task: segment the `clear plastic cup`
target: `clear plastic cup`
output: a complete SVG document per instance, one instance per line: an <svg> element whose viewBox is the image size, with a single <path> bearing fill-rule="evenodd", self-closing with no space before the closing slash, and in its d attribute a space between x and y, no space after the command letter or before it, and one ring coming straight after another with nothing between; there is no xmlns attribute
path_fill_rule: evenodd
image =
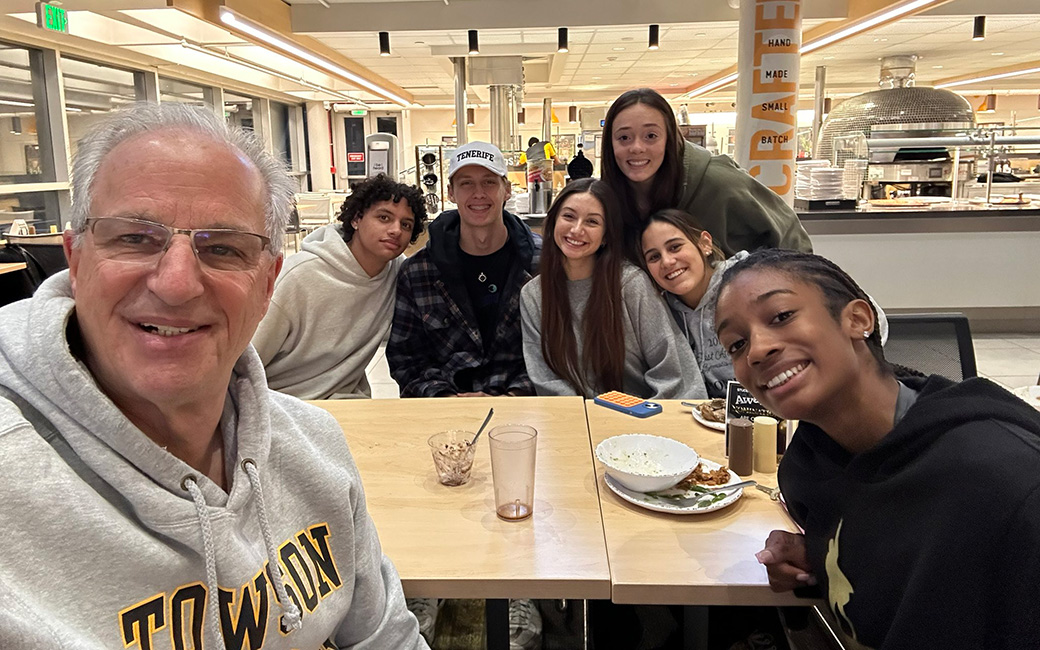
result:
<svg viewBox="0 0 1040 650"><path fill-rule="evenodd" d="M451 430L433 434L428 441L440 483L449 486L456 486L465 484L470 479L476 446L470 444L476 434L472 432L459 430Z"/></svg>
<svg viewBox="0 0 1040 650"><path fill-rule="evenodd" d="M495 497L496 512L499 517L509 520L520 520L529 516L533 513L537 431L532 427L525 425L508 424L495 427L488 432Z"/></svg>

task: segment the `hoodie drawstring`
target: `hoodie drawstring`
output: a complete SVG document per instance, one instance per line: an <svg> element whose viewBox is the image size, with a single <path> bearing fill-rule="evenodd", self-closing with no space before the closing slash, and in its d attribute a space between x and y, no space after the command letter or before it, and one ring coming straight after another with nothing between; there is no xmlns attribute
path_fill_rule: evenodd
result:
<svg viewBox="0 0 1040 650"><path fill-rule="evenodd" d="M262 536L267 552L275 591L282 608L286 626L290 630L299 630L302 626L302 613L299 607L289 599L285 584L285 579L279 564L277 550L272 537L261 487L259 473L254 461L250 459L244 459L241 465L247 474L257 506L257 512Z"/></svg>
<svg viewBox="0 0 1040 650"><path fill-rule="evenodd" d="M204 555L206 574L207 589L210 595L209 618L210 624L220 642L221 646L226 647L226 642L223 636L219 615L219 589L217 579L215 553L209 515L206 508L206 502L194 476L187 476L182 481L182 488L188 491L193 500L203 539Z"/></svg>
<svg viewBox="0 0 1040 650"><path fill-rule="evenodd" d="M302 626L302 613L298 606L289 599L282 572L278 560L277 550L272 537L261 487L259 473L254 461L247 459L242 462L242 466L248 477L256 505L258 519L269 563L274 590L279 601L287 630L292 631L299 630ZM182 481L182 488L189 492L194 503L203 539L204 557L208 593L212 595L212 605L209 609L209 621L222 645L226 647L219 616L219 588L217 578L216 557L209 515L204 497L195 477L188 475Z"/></svg>

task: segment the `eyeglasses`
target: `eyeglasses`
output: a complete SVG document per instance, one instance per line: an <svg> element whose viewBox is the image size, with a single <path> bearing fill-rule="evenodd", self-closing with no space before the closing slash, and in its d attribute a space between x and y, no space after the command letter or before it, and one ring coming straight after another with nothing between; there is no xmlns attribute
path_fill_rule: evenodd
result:
<svg viewBox="0 0 1040 650"><path fill-rule="evenodd" d="M240 272L254 270L259 264L262 253L270 244L270 238L258 234L231 229L177 229L158 223L140 219L121 217L93 217L86 220L84 230L89 230L93 236L95 249L102 258L118 262L144 264L157 262L170 246L174 235L183 234L189 237L195 255L203 266L211 270Z"/></svg>

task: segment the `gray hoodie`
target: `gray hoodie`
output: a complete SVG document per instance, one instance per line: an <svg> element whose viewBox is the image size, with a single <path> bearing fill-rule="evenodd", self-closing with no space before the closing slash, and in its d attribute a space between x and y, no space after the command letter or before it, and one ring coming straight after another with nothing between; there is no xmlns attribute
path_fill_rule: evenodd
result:
<svg viewBox="0 0 1040 650"><path fill-rule="evenodd" d="M715 331L714 322L719 286L725 271L750 255L745 251L738 251L734 256L721 262L716 263L706 291L696 308L691 308L675 295L667 292L664 293L666 301L681 331L685 336L693 350L700 368L709 397L713 398L726 396L727 382L734 380L734 372L728 353L720 344Z"/></svg>
<svg viewBox="0 0 1040 650"><path fill-rule="evenodd" d="M276 649L329 647L344 648L425 648L415 618L406 610L398 575L381 548L365 503L360 479L337 422L325 411L267 389L259 357L248 347L234 368L220 425L225 440L229 493L150 440L101 392L87 368L71 354L66 334L74 308L67 271L49 278L32 298L0 309L0 383L25 404L0 397L0 458L5 468L0 483L0 536L6 557L0 567L0 648L191 648L210 650L226 647ZM303 612L299 628L283 633L278 623L291 627L297 612ZM220 586L218 633L215 586ZM46 420L25 417L35 408Z"/></svg>
<svg viewBox="0 0 1040 650"><path fill-rule="evenodd" d="M404 259L403 255L391 261L374 278L368 275L343 239L342 224L336 223L317 229L305 238L300 252L288 257L277 279L270 306L252 341L264 365L269 385L272 389L304 399L333 399L372 396L365 371L383 340L388 336L393 315L397 276Z"/></svg>
<svg viewBox="0 0 1040 650"><path fill-rule="evenodd" d="M692 347L702 374L709 397L726 398L727 383L735 379L733 367L727 352L721 345L715 332L715 315L720 283L726 270L750 255L745 251L738 251L732 257L717 263L705 294L695 308L691 308L675 295L664 291L665 299L681 331L686 337ZM877 313L879 333L883 344L888 340L888 323L886 314L872 297L867 295Z"/></svg>

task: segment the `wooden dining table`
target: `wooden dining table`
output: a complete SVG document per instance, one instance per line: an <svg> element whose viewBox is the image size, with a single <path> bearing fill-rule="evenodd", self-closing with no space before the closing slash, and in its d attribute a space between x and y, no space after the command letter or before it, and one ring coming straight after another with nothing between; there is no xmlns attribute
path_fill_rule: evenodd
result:
<svg viewBox="0 0 1040 650"><path fill-rule="evenodd" d="M385 553L395 564L408 597L488 598L488 647L508 648L507 606L509 598L584 599L609 599L611 587L597 486L583 400L578 397L493 397L380 400L314 401L338 419L362 477L368 509L374 521ZM470 481L452 488L439 483L427 439L435 433L456 428L476 432L491 407L495 411L487 429L503 424L528 424L537 430L536 474L533 515L521 521L507 521L496 516L487 430L478 441Z"/></svg>
<svg viewBox="0 0 1040 650"><path fill-rule="evenodd" d="M26 269L27 267L26 263L22 262L14 262L10 263L0 263L0 275L5 274L10 272L14 272Z"/></svg>
<svg viewBox="0 0 1040 650"><path fill-rule="evenodd" d="M679 514L650 511L619 498L604 482L604 466L593 458L595 446L612 435L647 432L685 442L705 458L726 464L723 433L700 425L678 401L662 400L662 413L642 420L575 397L493 397L382 400L336 400L312 402L338 419L363 480L367 504L385 552L398 569L406 596L416 597L488 599L488 647L507 647L505 619L508 598L608 599L621 604L742 605L813 605L818 603L769 590L765 568L754 558L771 530L798 530L780 503L751 487L732 505L708 514ZM431 434L452 429L476 430L491 407L495 412L488 429L501 424L528 424L538 431L534 514L526 520L508 522L496 516L487 434L479 440L470 482L454 488L440 485L427 441ZM767 486L776 486L776 473L755 473L750 477ZM693 627L706 628L706 613Z"/></svg>
<svg viewBox="0 0 1040 650"><path fill-rule="evenodd" d="M596 461L596 478L600 489L603 526L611 575L611 598L615 603L703 605L812 605L817 603L799 598L790 593L776 594L769 589L765 568L757 562L754 554L762 549L767 535L774 529L796 532L797 528L780 503L755 488L746 488L741 498L726 508L701 514L682 514L655 512L626 502L604 484L604 466ZM589 430L593 449L603 440L615 435L631 433L649 433L679 440L696 450L702 457L726 465L723 432L705 427L692 418L691 410L675 400L656 400L664 406L661 413L643 420L597 405L591 400L586 402ZM776 487L776 471L768 473L754 473L749 477L769 487Z"/></svg>

